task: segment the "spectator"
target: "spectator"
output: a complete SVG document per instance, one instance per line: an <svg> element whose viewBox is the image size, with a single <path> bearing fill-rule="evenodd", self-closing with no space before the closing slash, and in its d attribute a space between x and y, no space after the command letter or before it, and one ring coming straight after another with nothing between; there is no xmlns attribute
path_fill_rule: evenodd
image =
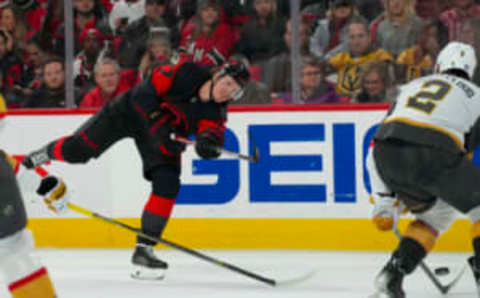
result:
<svg viewBox="0 0 480 298"><path fill-rule="evenodd" d="M24 100L32 95L34 90L38 88L42 83L43 78L42 69L44 60L46 55L40 46L38 38L34 36L27 41L26 48L26 56L23 63L21 73L21 78L18 82L14 82L13 89L14 94L10 95L17 97L18 104L21 106Z"/></svg>
<svg viewBox="0 0 480 298"><path fill-rule="evenodd" d="M328 10L328 5L327 1L319 1L319 3L313 3L308 5L303 8L301 12L302 16L303 19L307 21L309 25L313 26L315 24L319 21L325 18Z"/></svg>
<svg viewBox="0 0 480 298"><path fill-rule="evenodd" d="M401 53L396 60L396 79L398 83L405 83L421 76L429 74L433 72L434 62L440 49L447 43L441 44L439 21L438 21L424 25L420 33L417 37L417 43Z"/></svg>
<svg viewBox="0 0 480 298"><path fill-rule="evenodd" d="M102 26L106 26L106 11L102 9L102 5L98 1L94 0L73 0L74 7L75 21L75 26L81 33L85 29L96 27L97 29L100 21Z"/></svg>
<svg viewBox="0 0 480 298"><path fill-rule="evenodd" d="M218 66L224 63L230 57L234 44L233 33L227 24L220 22L220 5L218 0L201 0L198 6L198 12L191 30L182 32L181 48L193 57L193 61L197 64L212 67Z"/></svg>
<svg viewBox="0 0 480 298"><path fill-rule="evenodd" d="M324 67L319 59L312 56L304 56L302 59L302 66L300 83L301 91L300 97L297 101L293 98L292 93L287 93L279 94L279 98L273 101L277 103L292 104L294 103L299 104L314 104L335 103L339 103L340 100L336 93L333 85L325 80L325 76Z"/></svg>
<svg viewBox="0 0 480 298"><path fill-rule="evenodd" d="M318 57L323 57L328 52L342 44L344 45L343 50L347 47L345 45L347 38L347 34L346 25L355 14L355 9L353 0L334 0L328 17L318 22L310 41L310 50L312 54Z"/></svg>
<svg viewBox="0 0 480 298"><path fill-rule="evenodd" d="M417 37L420 33L421 23L420 19L415 16L413 4L412 0L386 0L385 5L386 5L385 18L378 25L376 33L376 45L382 48L395 56L404 50L414 45Z"/></svg>
<svg viewBox="0 0 480 298"><path fill-rule="evenodd" d="M254 13L251 21L244 25L240 34L240 39L237 44L235 52L241 53L247 57L252 64L261 64L270 58L282 51L282 36L284 32L285 22L283 18L277 15L276 2L275 0L254 0Z"/></svg>
<svg viewBox="0 0 480 298"><path fill-rule="evenodd" d="M103 34L110 32L108 21L103 5L97 0L73 0L74 12L74 23L75 53L76 55L82 48L82 44L80 41L80 34L86 30L95 28ZM64 56L64 23L56 32L54 41L53 52L59 56Z"/></svg>
<svg viewBox="0 0 480 298"><path fill-rule="evenodd" d="M119 49L119 61L124 68L137 69L140 63L140 61L147 49L147 41L152 35L159 34L164 35L169 37L173 48L176 47L178 43L179 35L173 20L170 15L166 15L168 0L145 0L145 15L141 18L129 24L122 36L122 42Z"/></svg>
<svg viewBox="0 0 480 298"><path fill-rule="evenodd" d="M25 48L26 40L31 37L34 33L25 22L25 16L23 12L18 9L14 9L12 5L8 5L1 10L1 18L0 27L8 33L12 38L12 45L9 44L8 47L10 51L15 48L21 51Z"/></svg>
<svg viewBox="0 0 480 298"><path fill-rule="evenodd" d="M46 108L65 107L65 81L64 64L63 60L53 58L46 61L43 66L44 82L32 95L25 105L26 108Z"/></svg>
<svg viewBox="0 0 480 298"><path fill-rule="evenodd" d="M30 0L11 0L11 5L17 10L22 11L22 15L26 18L24 19L28 27L33 30L33 33L38 34L44 29L42 27L45 20L47 14L47 10L40 1Z"/></svg>
<svg viewBox="0 0 480 298"><path fill-rule="evenodd" d="M10 92L15 84L21 79L21 68L22 70L21 60L17 55L16 51L8 49L8 45L11 44L12 38L6 30L0 30L0 70L3 75L2 78L2 83L6 91Z"/></svg>
<svg viewBox="0 0 480 298"><path fill-rule="evenodd" d="M250 77L250 79L244 88L242 97L238 100L231 103L234 104L243 105L262 104L270 104L271 100L270 93L267 86L264 83L253 80ZM235 54L230 57L229 62L236 61L242 61L250 69L250 65L248 59L244 55L240 54Z"/></svg>
<svg viewBox="0 0 480 298"><path fill-rule="evenodd" d="M95 66L95 81L98 85L85 95L79 106L81 108L97 108L102 106L117 96L130 89L133 87L121 79L121 73L119 64L114 60L107 58L98 62Z"/></svg>
<svg viewBox="0 0 480 298"><path fill-rule="evenodd" d="M371 39L369 35L368 25L362 18L355 18L347 25L348 35L348 51L341 52L328 59L330 71L336 71L337 77L337 83L336 88L338 94L353 97L360 89L360 78L362 66L368 63L376 61L385 61L392 62L392 56L386 51L371 44Z"/></svg>
<svg viewBox="0 0 480 298"><path fill-rule="evenodd" d="M386 62L375 62L367 65L363 71L361 79L361 90L359 94L353 99L353 102L362 103L392 102L395 98L392 94L387 92L387 90L392 90L392 81L388 69Z"/></svg>
<svg viewBox="0 0 480 298"><path fill-rule="evenodd" d="M284 36L284 45L285 50L268 60L263 67L263 74L264 80L272 94L272 97L276 97L275 93L291 91L291 57L292 31L291 21L289 20L286 24L286 28ZM309 55L309 47L310 27L306 21L302 21L300 25L299 36L300 34L300 45L301 55Z"/></svg>
<svg viewBox="0 0 480 298"><path fill-rule="evenodd" d="M93 28L85 29L80 35L79 40L82 46L82 50L78 53L75 59L73 66L73 74L74 82L75 86L79 88L84 91L88 90L92 88L94 84L93 77L93 69L99 58L100 51L101 49L102 37L100 33L97 29Z"/></svg>
<svg viewBox="0 0 480 298"><path fill-rule="evenodd" d="M459 34L462 29L463 23L470 19L480 17L480 5L475 3L473 0L457 0L453 2L453 8L450 9L442 13L440 19L447 25L449 32L449 41L455 41L459 39Z"/></svg>
<svg viewBox="0 0 480 298"><path fill-rule="evenodd" d="M147 51L142 58L139 68L138 72L141 79L144 79L150 75L153 68L157 66L162 64L169 63L172 54L172 50L169 39L167 38L159 36L150 38L147 45Z"/></svg>

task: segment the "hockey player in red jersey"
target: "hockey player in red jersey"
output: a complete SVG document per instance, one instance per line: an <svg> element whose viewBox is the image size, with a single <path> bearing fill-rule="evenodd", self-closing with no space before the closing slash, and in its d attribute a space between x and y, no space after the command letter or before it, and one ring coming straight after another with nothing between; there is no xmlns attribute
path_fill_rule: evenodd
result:
<svg viewBox="0 0 480 298"><path fill-rule="evenodd" d="M26 229L27 217L21 193L35 192L44 197L49 209L59 213L66 209L68 198L67 188L62 180L54 176L42 177L34 171L29 171L14 158L13 158L0 149L0 273L3 277L13 298L25 298L29 297L48 298L57 297L47 270L34 255L33 237L30 231Z"/></svg>
<svg viewBox="0 0 480 298"><path fill-rule="evenodd" d="M26 156L24 163L28 168L34 168L49 160L57 160L72 163L87 163L92 157L97 158L112 145L121 139L128 137L133 138L143 163L144 177L151 182L152 191L141 216L141 228L144 233L157 237L161 236L169 218L180 186L180 157L186 146L171 139L172 133L185 137L196 134L195 150L200 157L209 159L218 157L220 153L215 148L222 145L225 126L227 102L242 97L244 87L249 78L249 71L242 62L231 61L221 66L214 74L191 62L185 60L175 65L166 65L158 67L143 83L118 97L107 104L71 135L61 138ZM153 254L154 242L138 237L135 251L131 262L138 267L133 274L134 278L156 279L162 277L168 265Z"/></svg>

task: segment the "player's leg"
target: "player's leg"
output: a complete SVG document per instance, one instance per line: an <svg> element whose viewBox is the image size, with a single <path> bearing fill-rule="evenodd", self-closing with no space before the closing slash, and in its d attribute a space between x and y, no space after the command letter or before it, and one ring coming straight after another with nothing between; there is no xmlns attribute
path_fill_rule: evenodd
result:
<svg viewBox="0 0 480 298"><path fill-rule="evenodd" d="M125 110L128 109L125 98L121 96L113 101L104 106L99 112L91 117L75 132L71 135L63 137L52 142L42 148L27 155L23 163L28 168L36 167L48 161L53 160L63 161L69 163L87 163L92 157L96 158L109 148L114 143L120 139L129 135L128 121L125 118Z"/></svg>
<svg viewBox="0 0 480 298"><path fill-rule="evenodd" d="M388 262L376 278L376 288L378 293L385 293L390 297L405 297L402 287L404 277L414 271L418 265L433 247L438 235L446 229L454 218L454 209L444 202L435 199L436 195L423 188L430 183L437 176L436 168L430 164L437 161L437 168L443 169L442 164L446 159L442 154L449 154L442 152L435 152L430 148L395 140L377 143L374 150L374 158L380 175L388 186L406 206L417 211L417 219L410 224L404 236Z"/></svg>
<svg viewBox="0 0 480 298"><path fill-rule="evenodd" d="M0 274L3 275L10 290L14 298L25 298L29 297L50 298L55 297L55 292L52 285L45 268L35 259L31 255L33 248L33 240L30 232L25 230L26 222L26 213L21 195L12 166L6 159L6 155L1 152L0 155L0 253Z"/></svg>
<svg viewBox="0 0 480 298"><path fill-rule="evenodd" d="M170 217L174 203L180 187L180 168L176 165L163 165L157 167L150 171L149 175L152 183L152 192L144 208L141 219L142 232L155 237L161 237ZM149 279L161 279L164 275L164 270L168 268L168 264L157 258L153 253L153 248L156 243L138 236L135 252L132 257L132 263L137 266L132 276L136 278Z"/></svg>
<svg viewBox="0 0 480 298"><path fill-rule="evenodd" d="M4 277L13 298L29 298L33 297L44 298L52 298L56 297L55 291L51 280L46 269L33 254L33 238L30 231L24 229L6 238L0 239L0 272Z"/></svg>
<svg viewBox="0 0 480 298"><path fill-rule="evenodd" d="M469 259L480 294L480 182L480 169L476 166L464 155L441 156L437 153L433 156L441 166L435 171L435 175L430 184L426 183L423 186L425 190L439 197L452 207L463 213L468 215L473 224L472 229L472 245L474 249L474 257ZM432 167L437 166L432 163Z"/></svg>
<svg viewBox="0 0 480 298"><path fill-rule="evenodd" d="M418 213L414 213L416 219L410 223L404 235L396 249L392 254L390 259L378 275L375 281L375 286L378 293L382 293L396 298L405 296L402 287L404 277L414 271L420 263L433 248L438 236L447 230L455 219L456 211L450 205L439 199L433 206L424 211Z"/></svg>

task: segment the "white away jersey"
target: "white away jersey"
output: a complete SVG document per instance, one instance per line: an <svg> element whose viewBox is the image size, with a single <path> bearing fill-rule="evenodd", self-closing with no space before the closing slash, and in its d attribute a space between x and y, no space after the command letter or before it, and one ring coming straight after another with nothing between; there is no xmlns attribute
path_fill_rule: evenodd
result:
<svg viewBox="0 0 480 298"><path fill-rule="evenodd" d="M470 131L480 114L480 90L476 85L469 81L455 76L443 74L435 74L414 80L407 84L402 86L396 100L395 106L392 109L384 122L399 121L413 125L427 128L431 128L445 133L455 139L458 145L464 146L464 135Z"/></svg>

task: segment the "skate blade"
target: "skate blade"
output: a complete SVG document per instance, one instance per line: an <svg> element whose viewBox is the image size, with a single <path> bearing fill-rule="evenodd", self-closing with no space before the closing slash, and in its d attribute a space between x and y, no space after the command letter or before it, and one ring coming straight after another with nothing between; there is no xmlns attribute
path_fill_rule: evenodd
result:
<svg viewBox="0 0 480 298"><path fill-rule="evenodd" d="M165 279L166 271L165 269L156 269L148 268L141 266L134 266L133 272L130 274L131 278L138 280L157 281Z"/></svg>

